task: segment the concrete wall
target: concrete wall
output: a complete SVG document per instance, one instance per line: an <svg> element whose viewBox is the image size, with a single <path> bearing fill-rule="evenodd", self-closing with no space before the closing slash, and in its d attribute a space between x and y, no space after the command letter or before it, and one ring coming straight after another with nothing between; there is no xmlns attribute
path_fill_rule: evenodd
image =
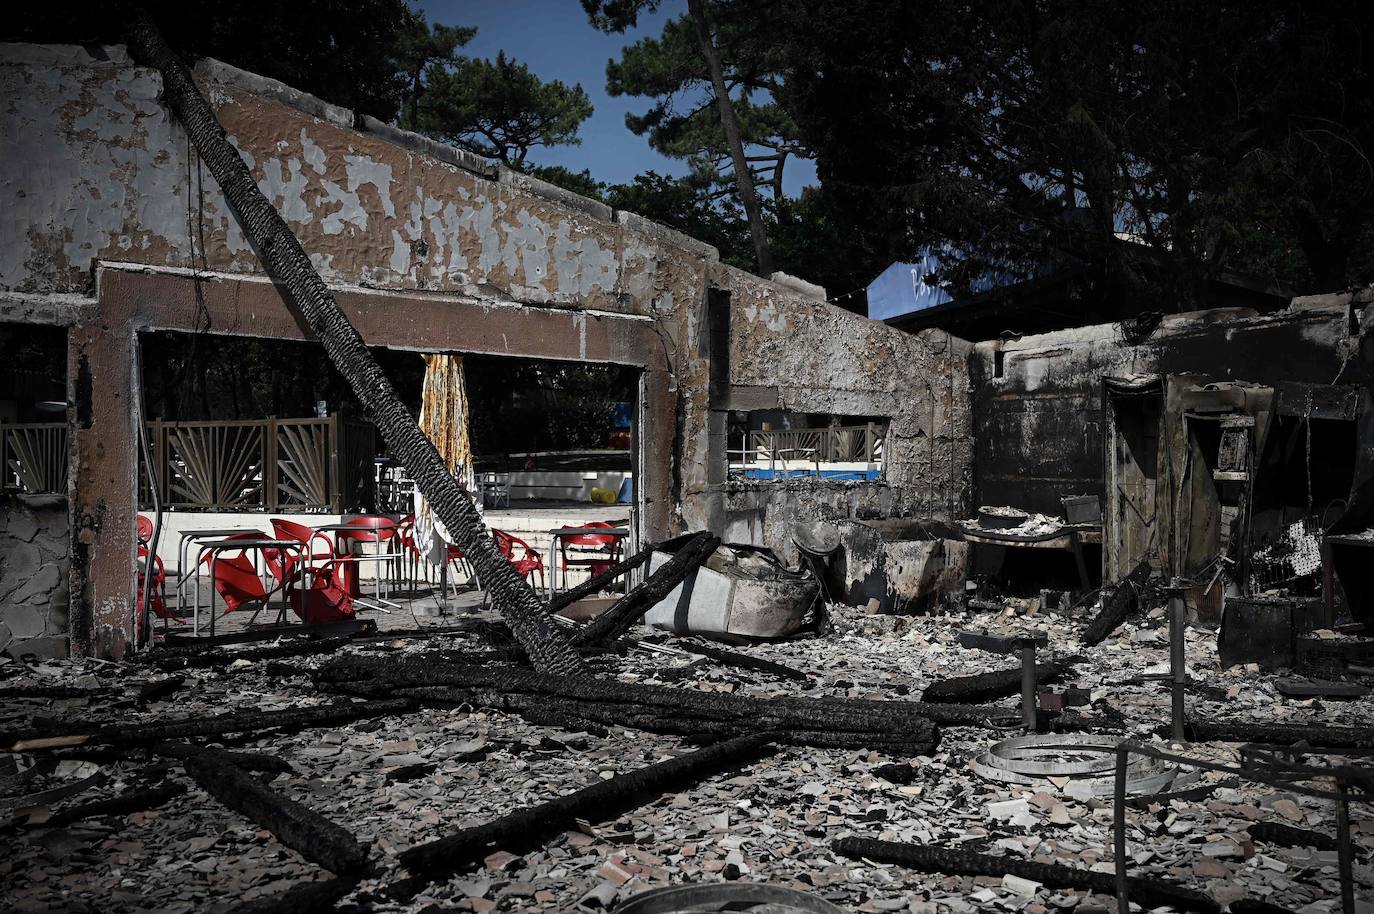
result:
<svg viewBox="0 0 1374 914"><path fill-rule="evenodd" d="M69 566L68 555L68 512L66 499L59 496L0 496L0 650L16 658L31 653L44 658L67 655Z"/></svg>
<svg viewBox="0 0 1374 914"><path fill-rule="evenodd" d="M369 343L399 347L611 362L641 369L637 514L640 536L653 539L688 527L710 526L742 539L787 547L789 521L801 512L836 518L963 508L969 469L966 345L937 332L911 336L817 302L804 284L783 285L720 266L714 249L667 229L371 120L356 130L352 113L224 65L202 61L196 78L267 196L274 202ZM274 285L260 281L261 265L179 127L159 102L160 76L130 63L123 49L5 45L0 57L0 318L68 323L73 435L73 553L80 599L74 630L91 633L93 651L118 654L126 641L132 603L133 423L129 393L136 333L147 328L192 329L209 319L210 332L301 339L309 336ZM733 394L711 399L712 349L703 342L707 299L729 300L729 390L796 409L889 416L892 426L885 481L856 487L729 487L721 471L725 457L714 421Z"/></svg>
<svg viewBox="0 0 1374 914"><path fill-rule="evenodd" d="M1033 511L1062 515L1061 496L1103 494L1103 378L1155 375L1190 375L1215 381L1241 381L1270 386L1358 384L1353 309L1360 305L1350 296L1324 296L1295 300L1288 310L1266 315L1231 308L1166 316L1145 339L1133 340L1121 324L1107 324L976 345L972 361L975 433L980 444L974 474L975 502L988 505L1010 505ZM999 350L1003 376L995 377Z"/></svg>

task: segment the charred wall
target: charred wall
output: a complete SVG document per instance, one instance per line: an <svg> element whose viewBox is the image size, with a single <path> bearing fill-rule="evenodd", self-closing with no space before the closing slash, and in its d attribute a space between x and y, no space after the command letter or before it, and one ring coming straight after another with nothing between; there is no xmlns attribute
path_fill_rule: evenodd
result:
<svg viewBox="0 0 1374 914"><path fill-rule="evenodd" d="M395 347L616 363L641 371L638 485L640 536L656 539L686 528L714 527L751 542L790 547L788 525L803 513L829 518L881 517L918 510L958 511L966 498L971 450L966 344L936 331L913 336L832 308L803 284L773 282L721 266L715 249L673 231L413 134L408 134L214 61L201 61L195 77L264 192L282 214L368 343ZM160 102L160 76L132 64L122 47L0 46L0 194L0 317L70 324L68 365L77 382L72 516L78 648L118 654L131 627L136 424L128 391L137 333L151 328L304 340L303 325L271 283L181 129ZM729 300L729 318L716 329L729 350L729 371L716 367L716 396L751 396L793 408L886 416L892 428L885 480L855 487L820 485L812 490L731 488L719 476L721 453L712 439L713 391L707 300ZM913 376L924 393L910 396Z"/></svg>
<svg viewBox="0 0 1374 914"><path fill-rule="evenodd" d="M1168 315L1145 337L1133 337L1128 326L1109 324L975 345L971 362L974 426L979 445L974 473L975 501L984 505L1008 505L1051 514L1062 514L1061 496L1103 494L1103 378L1186 375L1204 382L1245 382L1289 390L1289 397L1303 395L1306 385L1325 388L1359 385L1356 316L1361 303L1351 296L1322 296L1295 300L1287 310L1265 316L1237 308Z"/></svg>

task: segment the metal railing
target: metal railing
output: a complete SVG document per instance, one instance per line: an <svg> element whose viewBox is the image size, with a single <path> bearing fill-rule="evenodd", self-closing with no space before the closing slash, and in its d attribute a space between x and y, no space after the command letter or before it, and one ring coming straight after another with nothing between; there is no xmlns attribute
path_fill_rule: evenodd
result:
<svg viewBox="0 0 1374 914"><path fill-rule="evenodd" d="M336 414L326 418L175 422L150 421L148 425L161 500L167 508L233 511L318 512L339 513L359 507L371 507L376 433L371 423L348 421ZM153 500L146 473L140 471L140 501L146 504Z"/></svg>
<svg viewBox="0 0 1374 914"><path fill-rule="evenodd" d="M872 470L881 469L886 429L881 423L867 423L861 426L845 426L805 429L769 430L753 430L746 433L742 449L730 452L731 471L744 472L753 469L766 469L770 478L812 474L817 476L843 474L837 470L827 470L826 465L845 464L861 464Z"/></svg>
<svg viewBox="0 0 1374 914"><path fill-rule="evenodd" d="M0 424L0 466L3 470L3 489L27 494L66 494L68 471L67 426L65 422L39 423Z"/></svg>

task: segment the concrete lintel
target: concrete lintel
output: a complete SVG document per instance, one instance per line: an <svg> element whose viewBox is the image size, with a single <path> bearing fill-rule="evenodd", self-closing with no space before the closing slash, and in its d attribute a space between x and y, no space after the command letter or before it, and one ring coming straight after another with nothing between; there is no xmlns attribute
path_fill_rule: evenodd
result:
<svg viewBox="0 0 1374 914"><path fill-rule="evenodd" d="M731 385L726 392L725 399L720 408L728 410L739 410L743 411L777 409L783 404L783 398L780 388L772 386Z"/></svg>
<svg viewBox="0 0 1374 914"><path fill-rule="evenodd" d="M58 293L42 294L2 291L0 295L0 321L66 327L94 319L98 312L95 299L84 296Z"/></svg>

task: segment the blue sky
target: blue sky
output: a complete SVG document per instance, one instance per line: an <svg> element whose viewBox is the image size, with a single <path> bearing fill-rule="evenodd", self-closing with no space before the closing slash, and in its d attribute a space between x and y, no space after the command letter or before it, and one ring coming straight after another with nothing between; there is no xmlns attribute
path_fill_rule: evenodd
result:
<svg viewBox="0 0 1374 914"><path fill-rule="evenodd" d="M529 157L538 164L562 165L576 171L588 168L595 179L615 183L627 182L648 169L671 175L686 174L685 162L664 157L650 148L646 139L628 131L624 118L627 112L641 113L649 106L649 99L629 97L611 98L605 92L605 66L626 44L660 32L664 21L685 12L686 0L665 0L658 11L641 18L638 29L622 35L607 35L591 27L578 0L422 0L416 4L431 22L478 27L478 34L462 51L469 56L494 58L499 50L530 67L540 78L582 84L596 110L580 130L581 146L536 148ZM803 185L816 182L811 162L789 161L784 185L789 194L796 195Z"/></svg>

